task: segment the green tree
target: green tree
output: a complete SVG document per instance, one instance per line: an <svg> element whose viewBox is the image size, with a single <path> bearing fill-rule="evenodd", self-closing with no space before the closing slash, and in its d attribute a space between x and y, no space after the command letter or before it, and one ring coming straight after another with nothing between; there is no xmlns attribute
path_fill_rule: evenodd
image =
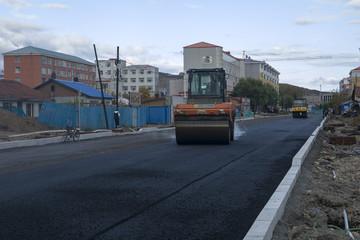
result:
<svg viewBox="0 0 360 240"><path fill-rule="evenodd" d="M246 78L248 79L240 78L239 83L235 85L234 90L235 96L241 97L245 97L250 98L251 105L254 109L258 106L262 107L267 106L277 106L277 105L279 98L277 91L269 84L264 84L262 81L251 78Z"/></svg>
<svg viewBox="0 0 360 240"><path fill-rule="evenodd" d="M331 108L335 109L335 113L338 114L340 114L340 107L344 101L345 101L346 97L344 93L334 93L330 102L329 105Z"/></svg>
<svg viewBox="0 0 360 240"><path fill-rule="evenodd" d="M139 90L139 94L140 92L143 101L149 100L150 98L150 91L149 89L144 87L140 87Z"/></svg>
<svg viewBox="0 0 360 240"><path fill-rule="evenodd" d="M283 108L288 109L292 107L293 105L294 99L290 96L288 95L284 95L286 96L282 96L282 98L280 100L280 104Z"/></svg>

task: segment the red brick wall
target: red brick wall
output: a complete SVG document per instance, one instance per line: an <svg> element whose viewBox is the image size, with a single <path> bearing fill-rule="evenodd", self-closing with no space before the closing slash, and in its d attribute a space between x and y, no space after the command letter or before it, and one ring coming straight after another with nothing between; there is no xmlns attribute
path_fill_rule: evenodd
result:
<svg viewBox="0 0 360 240"><path fill-rule="evenodd" d="M15 56L11 55L7 56L4 56L4 79L9 80L15 80L20 77L20 82L23 84L33 88L41 83L41 56L37 55L24 55L20 56L20 62L18 63L15 62ZM20 73L15 73L15 68L20 66Z"/></svg>
<svg viewBox="0 0 360 240"><path fill-rule="evenodd" d="M47 96L51 97L65 97L74 96L78 96L78 93L73 90L69 89L71 88L64 87L64 86L54 82L49 83L45 84L41 87L36 90L38 90L43 93ZM51 86L55 86L55 90L53 93L51 90Z"/></svg>
<svg viewBox="0 0 360 240"><path fill-rule="evenodd" d="M66 61L66 67L62 66L58 66L57 58L50 57L46 57L47 59L51 58L51 64L47 62L43 64L41 61L41 55L20 55L20 62L15 64L15 59L16 55L4 55L4 79L9 80L16 80L16 78L20 78L21 83L33 88L41 84L43 78L47 80L51 78L51 74L48 73L48 69L51 69L51 73L55 69L57 79L73 81L73 76L68 77L68 72L73 73L76 77L76 73L83 74L84 78L78 80L92 87L96 87L96 80L92 80L96 73L91 71L93 65L89 65L83 64L85 69L76 69L76 62ZM58 70L67 72L66 78L58 74ZM20 66L20 73L15 73L15 68ZM42 74L42 68L46 68L46 74ZM70 63L72 67L68 68L68 63ZM85 77L86 74L88 77L88 81ZM85 65L89 68L86 70ZM75 68L73 68L73 64L75 64ZM56 59L56 64L53 63Z"/></svg>

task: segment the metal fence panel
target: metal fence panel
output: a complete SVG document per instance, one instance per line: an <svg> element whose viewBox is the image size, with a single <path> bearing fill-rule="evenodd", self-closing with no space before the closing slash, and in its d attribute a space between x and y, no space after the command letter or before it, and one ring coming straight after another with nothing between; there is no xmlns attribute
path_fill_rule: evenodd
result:
<svg viewBox="0 0 360 240"><path fill-rule="evenodd" d="M68 124L72 126L79 126L79 116L78 107L50 102L44 102L40 111L38 119L38 122L45 125L63 129L65 129L66 125ZM95 106L88 107L80 107L80 126L83 131L89 129L93 130L106 128L106 122L103 107ZM120 126L137 127L141 127L146 125L146 108L134 107L136 108L126 107L122 107L118 109L120 114L119 124ZM115 128L114 113L116 107L106 107L106 113L110 129ZM133 110L136 110L136 120L133 119Z"/></svg>
<svg viewBox="0 0 360 240"><path fill-rule="evenodd" d="M172 109L168 106L155 106L153 107L147 107L146 116L146 122L150 124L165 124L170 123L171 119L170 110Z"/></svg>

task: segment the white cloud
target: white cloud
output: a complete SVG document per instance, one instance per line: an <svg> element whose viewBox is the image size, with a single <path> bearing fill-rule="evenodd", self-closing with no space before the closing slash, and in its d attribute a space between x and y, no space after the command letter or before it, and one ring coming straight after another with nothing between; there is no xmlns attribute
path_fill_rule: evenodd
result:
<svg viewBox="0 0 360 240"><path fill-rule="evenodd" d="M20 12L23 8L27 8L33 5L24 0L0 0L0 4L10 7L14 9L13 11L16 12Z"/></svg>
<svg viewBox="0 0 360 240"><path fill-rule="evenodd" d="M325 77L321 76L319 77L318 77L309 82L312 85L316 86L320 86L321 85L322 90L326 89L331 90L338 88L340 79L339 79L335 77Z"/></svg>
<svg viewBox="0 0 360 240"><path fill-rule="evenodd" d="M345 5L352 7L356 9L359 9L360 11L360 0L351 0Z"/></svg>
<svg viewBox="0 0 360 240"><path fill-rule="evenodd" d="M299 25L308 25L315 24L316 22L314 19L310 18L299 18L296 20L296 24Z"/></svg>
<svg viewBox="0 0 360 240"><path fill-rule="evenodd" d="M32 46L76 56L83 58L91 62L95 61L95 55L93 46L94 42L87 37L81 36L75 33L62 34L58 35L51 33L46 29L39 25L27 22L5 18L0 18L0 53L8 52L20 48L28 46ZM131 46L120 48L120 58L123 59L132 64L149 64L162 69L162 71L168 70L172 73L177 73L182 70L182 61L175 62L167 61L168 57L161 54L153 54L154 47L150 45L140 45L138 46ZM107 59L116 57L116 47L109 43L96 44L98 59ZM0 59L0 69L3 69L3 59ZM177 58L182 58L182 54L181 56L174 56Z"/></svg>
<svg viewBox="0 0 360 240"><path fill-rule="evenodd" d="M19 14L15 14L16 17L23 19L30 20L34 20L38 19L38 16L36 15L29 15Z"/></svg>
<svg viewBox="0 0 360 240"><path fill-rule="evenodd" d="M199 5L189 4L185 4L183 5L189 8L196 9L201 7Z"/></svg>
<svg viewBox="0 0 360 240"><path fill-rule="evenodd" d="M347 24L360 24L360 20L355 20L353 21L347 22Z"/></svg>
<svg viewBox="0 0 360 240"><path fill-rule="evenodd" d="M64 10L68 8L68 6L63 4L53 3L51 4L44 4L40 6L43 8L58 10Z"/></svg>

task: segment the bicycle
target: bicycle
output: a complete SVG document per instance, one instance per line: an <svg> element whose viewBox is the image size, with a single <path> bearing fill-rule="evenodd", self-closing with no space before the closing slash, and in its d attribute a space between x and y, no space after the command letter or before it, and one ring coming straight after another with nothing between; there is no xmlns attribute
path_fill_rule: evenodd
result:
<svg viewBox="0 0 360 240"><path fill-rule="evenodd" d="M63 135L63 142L70 141L71 137L73 140L74 141L79 141L80 137L80 132L78 128L74 127L72 127L67 124L66 128L66 132Z"/></svg>

